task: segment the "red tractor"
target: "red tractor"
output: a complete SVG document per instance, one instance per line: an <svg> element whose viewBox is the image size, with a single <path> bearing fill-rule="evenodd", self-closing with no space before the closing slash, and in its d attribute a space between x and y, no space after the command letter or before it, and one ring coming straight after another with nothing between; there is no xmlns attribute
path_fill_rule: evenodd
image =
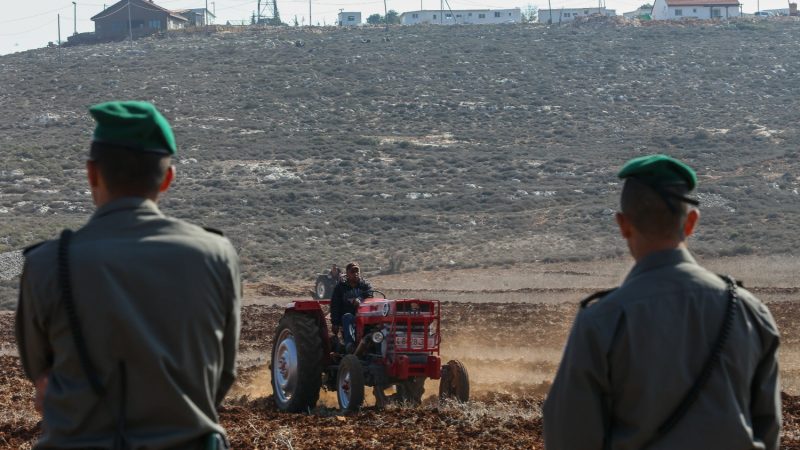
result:
<svg viewBox="0 0 800 450"><path fill-rule="evenodd" d="M440 398L450 398L465 402L469 399L469 378L465 367L458 361L453 360L442 366L439 354L440 342L440 304L438 300L367 298L360 304L355 318L356 346L347 353L334 335L330 335L323 305L328 305L330 300L297 300L289 304L278 325L274 340L270 365L275 402L280 410L292 412L305 412L315 407L322 388L337 392L339 408L345 411L357 411L364 403L365 386L372 386L378 407L395 400L416 406L422 401L425 379L440 379ZM393 387L395 392L387 395L386 390Z"/></svg>

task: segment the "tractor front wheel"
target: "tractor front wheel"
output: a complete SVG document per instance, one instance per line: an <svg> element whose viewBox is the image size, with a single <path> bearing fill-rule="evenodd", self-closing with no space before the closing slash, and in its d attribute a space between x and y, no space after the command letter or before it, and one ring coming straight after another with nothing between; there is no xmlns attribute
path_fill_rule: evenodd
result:
<svg viewBox="0 0 800 450"><path fill-rule="evenodd" d="M466 403L469 399L469 392L470 390L468 373L464 365L459 360L451 360L446 365L442 366L439 393L440 399L454 399Z"/></svg>
<svg viewBox="0 0 800 450"><path fill-rule="evenodd" d="M337 396L340 409L347 412L351 412L359 410L364 403L365 383L363 369L361 363L355 355L349 354L342 358L339 366L337 380Z"/></svg>
<svg viewBox="0 0 800 450"><path fill-rule="evenodd" d="M320 392L322 376L322 340L318 323L315 317L311 315L288 310L279 322L273 344L271 365L272 385L275 401L279 410L293 412L302 412L312 408L316 405Z"/></svg>

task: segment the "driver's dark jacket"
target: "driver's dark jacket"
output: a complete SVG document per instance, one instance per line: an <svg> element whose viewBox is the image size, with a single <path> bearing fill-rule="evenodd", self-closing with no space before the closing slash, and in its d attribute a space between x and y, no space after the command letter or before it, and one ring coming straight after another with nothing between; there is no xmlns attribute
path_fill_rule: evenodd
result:
<svg viewBox="0 0 800 450"><path fill-rule="evenodd" d="M356 299L362 300L371 297L373 289L370 283L364 279L360 278L356 287L351 287L346 278L342 278L335 286L331 298L331 304L330 308L331 316L331 322L333 326L341 326L341 319L343 315L348 313L356 315L356 308L353 300Z"/></svg>

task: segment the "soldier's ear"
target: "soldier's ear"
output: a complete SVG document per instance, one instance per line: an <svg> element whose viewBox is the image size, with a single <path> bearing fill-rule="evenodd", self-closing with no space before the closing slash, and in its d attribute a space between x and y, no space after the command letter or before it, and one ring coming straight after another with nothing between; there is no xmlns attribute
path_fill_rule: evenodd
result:
<svg viewBox="0 0 800 450"><path fill-rule="evenodd" d="M690 208L687 215L683 228L683 235L684 239L689 237L693 232L699 220L700 214L699 210L695 208Z"/></svg>
<svg viewBox="0 0 800 450"><path fill-rule="evenodd" d="M176 170L174 165L170 165L167 170L161 184L159 188L159 193L163 193L168 189L175 177Z"/></svg>
<svg viewBox="0 0 800 450"><path fill-rule="evenodd" d="M617 212L615 218L620 230L620 233L623 238L627 240L632 236L633 232L633 228L630 222L622 212Z"/></svg>
<svg viewBox="0 0 800 450"><path fill-rule="evenodd" d="M86 165L87 173L87 177L90 187L96 188L99 184L99 171L95 162L91 160L87 160Z"/></svg>

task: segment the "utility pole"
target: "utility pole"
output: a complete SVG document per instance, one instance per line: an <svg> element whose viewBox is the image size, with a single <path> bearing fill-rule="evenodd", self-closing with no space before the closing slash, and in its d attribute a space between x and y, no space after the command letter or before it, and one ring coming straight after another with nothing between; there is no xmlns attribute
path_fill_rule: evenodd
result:
<svg viewBox="0 0 800 450"><path fill-rule="evenodd" d="M311 0L309 0L309 26L313 26L312 19L312 14L311 16L312 9L311 11L312 5Z"/></svg>
<svg viewBox="0 0 800 450"><path fill-rule="evenodd" d="M58 27L58 56L59 64L63 64L63 53L62 55L63 49L61 43L61 35L60 18L60 14L57 15Z"/></svg>
<svg viewBox="0 0 800 450"><path fill-rule="evenodd" d="M205 1L204 20L204 26L207 26L208 24L208 0Z"/></svg>
<svg viewBox="0 0 800 450"><path fill-rule="evenodd" d="M72 35L77 35L77 16L76 11L77 5L75 1L72 2L74 9L73 15L74 21L74 34Z"/></svg>
<svg viewBox="0 0 800 450"><path fill-rule="evenodd" d="M384 0L384 8L385 12L384 17L386 23L385 30L387 33L389 30L389 22L387 4L387 0Z"/></svg>
<svg viewBox="0 0 800 450"><path fill-rule="evenodd" d="M129 31L130 45L132 46L132 28L131 7L131 0L128 0L128 13Z"/></svg>

